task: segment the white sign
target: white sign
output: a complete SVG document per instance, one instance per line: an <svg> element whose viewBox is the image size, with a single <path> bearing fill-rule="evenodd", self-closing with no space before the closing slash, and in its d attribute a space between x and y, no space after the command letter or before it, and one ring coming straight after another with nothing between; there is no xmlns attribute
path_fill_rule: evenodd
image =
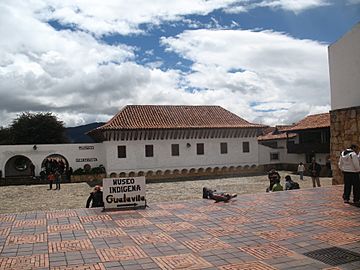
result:
<svg viewBox="0 0 360 270"><path fill-rule="evenodd" d="M139 207L146 207L145 194L146 189L145 180L145 176L140 177L118 178L103 178L103 191L104 205L105 209L109 209Z"/></svg>

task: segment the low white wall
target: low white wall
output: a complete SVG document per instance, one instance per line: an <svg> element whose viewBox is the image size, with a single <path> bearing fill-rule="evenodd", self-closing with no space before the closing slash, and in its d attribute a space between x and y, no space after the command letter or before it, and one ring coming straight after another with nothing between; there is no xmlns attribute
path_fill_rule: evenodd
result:
<svg viewBox="0 0 360 270"><path fill-rule="evenodd" d="M36 150L34 149L34 145L0 145L0 167L5 177L5 166L8 160L14 156L21 155L30 159L35 166L35 174L38 176L41 170L41 165L45 158L53 154L63 155L67 160L70 166L75 170L81 167L81 168L86 164L90 164L92 168L101 165L105 165L106 162L104 153L103 144L90 144L52 144L36 145Z"/></svg>

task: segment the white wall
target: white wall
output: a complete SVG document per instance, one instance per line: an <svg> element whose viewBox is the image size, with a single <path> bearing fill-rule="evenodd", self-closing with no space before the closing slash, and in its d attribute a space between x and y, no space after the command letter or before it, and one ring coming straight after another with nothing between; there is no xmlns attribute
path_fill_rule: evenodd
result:
<svg viewBox="0 0 360 270"><path fill-rule="evenodd" d="M85 164L89 164L93 167L106 164L105 156L103 150L103 144L93 144L70 144L36 145L37 147L35 151L33 148L34 145L0 145L0 169L5 177L5 165L8 160L13 157L17 155L22 155L28 158L32 161L35 166L35 174L38 176L41 170L41 165L44 159L50 155L54 154L58 154L64 156L67 160L69 162L69 166L75 170L81 167L82 168ZM80 150L80 146L82 148L85 146L91 146L95 149L85 150ZM88 159L96 158L96 161L81 161L78 159Z"/></svg>
<svg viewBox="0 0 360 270"><path fill-rule="evenodd" d="M286 142L286 140L278 140L278 147L282 147L277 149L272 148L259 144L259 165L276 164L297 164L301 162L305 163L305 154L295 154L287 153ZM279 160L270 160L270 154L273 153L279 153Z"/></svg>
<svg viewBox="0 0 360 270"><path fill-rule="evenodd" d="M115 172L115 173L135 171L161 170L186 169L206 167L215 167L249 165L258 165L258 144L256 138L229 138L225 139L205 139L193 140L189 139L181 140L152 140L128 141L126 145L127 158L118 158L117 145L125 145L125 141L114 141L104 142L107 163L106 167L108 173ZM145 157L145 145L154 145L154 157ZM180 152L180 156L171 156L171 144L179 144ZM205 155L196 155L196 143L204 143L204 147ZM228 154L220 154L220 142L228 142ZM247 140L250 144L250 153L243 153L242 143ZM186 147L187 143L191 143L191 147Z"/></svg>
<svg viewBox="0 0 360 270"><path fill-rule="evenodd" d="M331 89L331 109L334 110L340 109L360 106L360 23L358 23L352 30L344 35L341 39L329 46L329 65Z"/></svg>

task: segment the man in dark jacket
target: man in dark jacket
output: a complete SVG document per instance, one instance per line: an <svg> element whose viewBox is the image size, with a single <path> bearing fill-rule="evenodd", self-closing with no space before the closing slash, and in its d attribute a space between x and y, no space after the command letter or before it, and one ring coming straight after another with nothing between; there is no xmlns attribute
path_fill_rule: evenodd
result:
<svg viewBox="0 0 360 270"><path fill-rule="evenodd" d="M95 186L94 191L90 193L90 195L87 200L86 204L86 208L89 208L91 202L92 202L91 207L91 208L98 207L102 207L104 206L103 197L103 193L100 186L96 185L98 186Z"/></svg>
<svg viewBox="0 0 360 270"><path fill-rule="evenodd" d="M308 170L309 168L310 175L312 179L313 186L315 189L316 185L321 188L320 182L320 180L319 178L321 169L321 165L316 162L315 158L312 158L312 163L310 164Z"/></svg>

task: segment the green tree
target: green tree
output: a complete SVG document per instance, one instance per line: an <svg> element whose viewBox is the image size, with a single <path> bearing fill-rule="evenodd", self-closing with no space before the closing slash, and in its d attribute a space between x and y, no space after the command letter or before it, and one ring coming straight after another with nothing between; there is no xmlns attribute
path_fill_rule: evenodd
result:
<svg viewBox="0 0 360 270"><path fill-rule="evenodd" d="M66 143L67 141L65 134L65 130L63 122L58 120L55 116L50 113L34 113L24 112L14 120L9 128L10 132L11 144L47 144L62 143Z"/></svg>
<svg viewBox="0 0 360 270"><path fill-rule="evenodd" d="M0 145L2 145L11 144L11 140L10 129L8 128L0 127Z"/></svg>

